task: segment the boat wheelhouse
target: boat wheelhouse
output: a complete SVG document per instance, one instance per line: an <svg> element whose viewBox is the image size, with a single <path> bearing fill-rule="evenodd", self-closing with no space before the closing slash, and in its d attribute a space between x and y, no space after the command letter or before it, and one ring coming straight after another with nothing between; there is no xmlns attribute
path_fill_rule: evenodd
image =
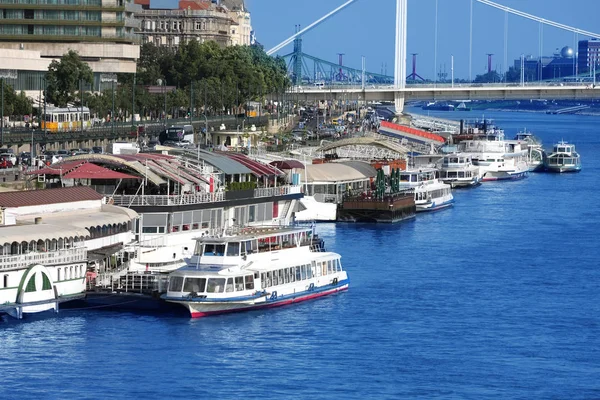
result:
<svg viewBox="0 0 600 400"><path fill-rule="evenodd" d="M479 168L473 164L472 158L471 154L455 153L445 155L439 164L440 177L440 181L450 185L452 188L463 187L473 187L480 184Z"/></svg>
<svg viewBox="0 0 600 400"><path fill-rule="evenodd" d="M579 153L576 152L575 145L561 141L553 146L553 152L546 158L544 163L546 170L553 172L557 172L561 173L566 172L579 172L581 169L581 162Z"/></svg>
<svg viewBox="0 0 600 400"><path fill-rule="evenodd" d="M193 318L217 314L280 306L311 299L339 292L348 289L349 280L346 273L342 268L340 254L325 251L321 241L314 234L312 228L304 227L248 228L236 236L216 238L198 238L193 256L187 260L187 266L172 272L169 276L169 284L167 293L161 297L168 302L181 304L188 309Z"/></svg>
<svg viewBox="0 0 600 400"><path fill-rule="evenodd" d="M400 171L400 188L410 189L414 189L415 203L417 212L426 211L433 211L451 206L454 201L450 185L442 182L436 178L437 169L431 168L422 168L424 169Z"/></svg>

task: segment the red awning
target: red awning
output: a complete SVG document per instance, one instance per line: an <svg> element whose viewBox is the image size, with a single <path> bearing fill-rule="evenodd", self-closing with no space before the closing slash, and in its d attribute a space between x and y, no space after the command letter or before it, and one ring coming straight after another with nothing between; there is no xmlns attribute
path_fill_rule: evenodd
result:
<svg viewBox="0 0 600 400"><path fill-rule="evenodd" d="M281 170L301 169L305 169L305 167L303 163L297 160L282 160L274 161L268 164L272 165Z"/></svg>
<svg viewBox="0 0 600 400"><path fill-rule="evenodd" d="M90 163L85 163L63 176L64 179L141 179L141 177L136 176L127 174L112 170Z"/></svg>

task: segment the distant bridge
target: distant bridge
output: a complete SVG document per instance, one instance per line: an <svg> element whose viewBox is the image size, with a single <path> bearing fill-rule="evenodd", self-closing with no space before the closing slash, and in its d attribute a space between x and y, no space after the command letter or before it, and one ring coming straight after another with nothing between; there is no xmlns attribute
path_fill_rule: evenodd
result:
<svg viewBox="0 0 600 400"><path fill-rule="evenodd" d="M325 99L347 101L388 101L395 102L401 97L403 101L450 101L473 100L515 100L538 99L569 100L588 100L600 98L600 86L580 85L558 86L551 84L546 85L537 83L535 85L511 86L504 84L486 84L485 86L468 84L462 85L457 84L417 85L408 85L404 88L396 88L392 86L374 86L367 88L341 85L321 88L307 87L295 87L291 91L297 99L307 101L316 101Z"/></svg>

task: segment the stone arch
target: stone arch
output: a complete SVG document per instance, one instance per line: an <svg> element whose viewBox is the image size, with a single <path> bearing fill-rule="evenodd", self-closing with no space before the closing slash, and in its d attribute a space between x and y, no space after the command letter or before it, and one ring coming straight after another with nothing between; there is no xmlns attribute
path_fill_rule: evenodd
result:
<svg viewBox="0 0 600 400"><path fill-rule="evenodd" d="M51 273L45 266L38 264L30 265L23 274L18 288L16 302L17 303L41 302L48 301L46 304L36 304L35 308L35 312L39 312L48 310L55 309L56 305L55 301L55 291L53 289L54 284ZM27 307L24 307L24 312L27 312Z"/></svg>
<svg viewBox="0 0 600 400"><path fill-rule="evenodd" d="M41 239L39 239L36 244L36 250L37 252L41 252L45 251L45 241Z"/></svg>
<svg viewBox="0 0 600 400"><path fill-rule="evenodd" d="M11 252L12 248L11 243L7 243L9 242L5 243L4 242L3 249L3 255L8 255L12 254Z"/></svg>
<svg viewBox="0 0 600 400"><path fill-rule="evenodd" d="M16 255L21 253L21 244L15 241L11 243L10 255Z"/></svg>

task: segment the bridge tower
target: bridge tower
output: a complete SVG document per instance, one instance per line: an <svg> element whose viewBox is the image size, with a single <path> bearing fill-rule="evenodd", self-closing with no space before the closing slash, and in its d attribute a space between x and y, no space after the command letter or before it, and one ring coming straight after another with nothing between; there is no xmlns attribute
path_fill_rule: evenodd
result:
<svg viewBox="0 0 600 400"><path fill-rule="evenodd" d="M302 84L302 36L297 36L294 40L294 49L292 58L293 84L294 86L298 86ZM300 25L296 25L296 33L300 32Z"/></svg>
<svg viewBox="0 0 600 400"><path fill-rule="evenodd" d="M407 35L407 6L408 0L397 0L396 9L396 28L395 51L395 61L394 86L396 90L404 90L406 85ZM401 91L395 91L395 105L396 113L402 113L404 106L404 93Z"/></svg>

